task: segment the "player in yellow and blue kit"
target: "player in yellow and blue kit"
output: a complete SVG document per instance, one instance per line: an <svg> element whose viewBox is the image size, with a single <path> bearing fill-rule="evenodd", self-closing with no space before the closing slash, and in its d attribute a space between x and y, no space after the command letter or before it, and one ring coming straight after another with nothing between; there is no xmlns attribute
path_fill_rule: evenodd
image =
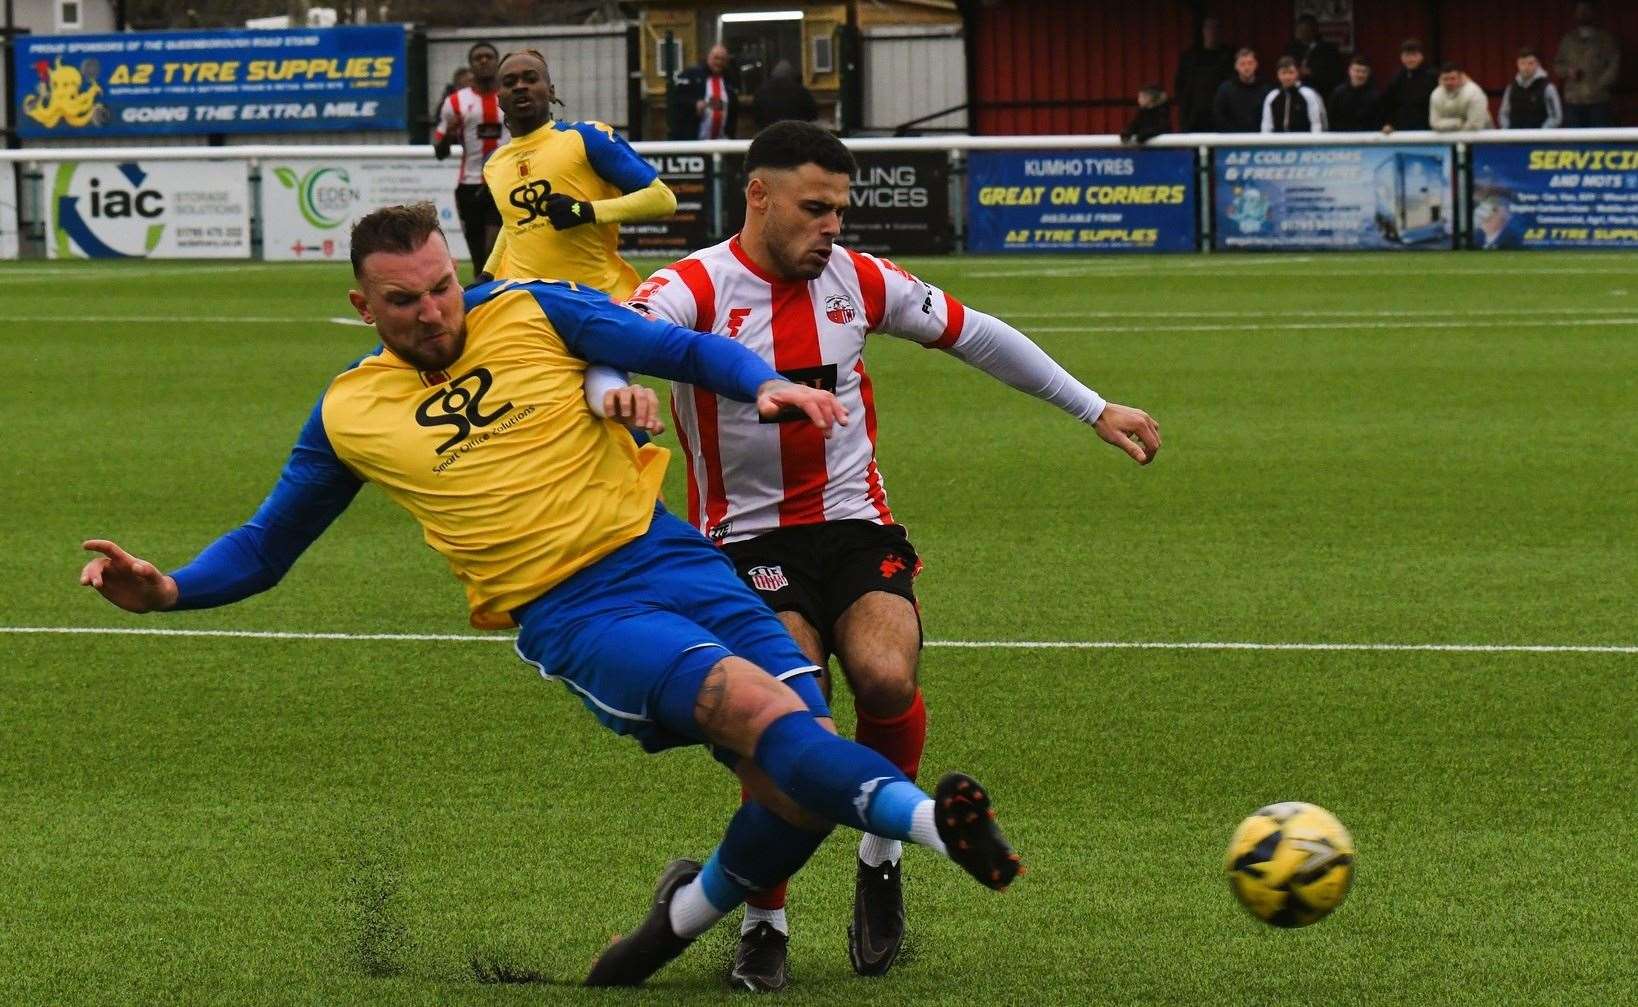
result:
<svg viewBox="0 0 1638 1007"><path fill-rule="evenodd" d="M620 222L665 218L675 212L678 200L652 167L606 124L595 122L564 122L552 118L550 105L557 100L544 57L533 49L508 54L501 62L499 99L513 137L484 164L484 179L503 218L503 231L483 269L490 277L565 279L600 290L621 301L630 295L639 283L637 272L617 253Z"/></svg>
<svg viewBox="0 0 1638 1007"><path fill-rule="evenodd" d="M254 516L169 576L103 538L84 543L100 555L85 566L80 581L131 612L226 605L269 589L370 481L411 514L466 588L472 623L484 627L519 626L517 650L545 676L563 681L602 723L653 751L681 744L706 743L755 796L735 813L710 859L669 864L642 926L604 951L586 980L589 985L638 985L755 890L776 884L800 868L837 823L944 851L988 888L1005 888L1019 870L1017 858L993 823L987 795L969 776L948 774L931 799L882 756L835 735L812 665L715 546L656 502L667 453L653 445L639 447L618 423L592 415L582 381L589 361L699 385L731 399L755 403L764 417L795 407L822 429L847 421L833 395L782 380L759 356L728 340L651 320L569 283L494 281L463 294L433 206L420 204L371 212L353 228L354 305L383 344L333 380L306 421L279 481Z"/></svg>

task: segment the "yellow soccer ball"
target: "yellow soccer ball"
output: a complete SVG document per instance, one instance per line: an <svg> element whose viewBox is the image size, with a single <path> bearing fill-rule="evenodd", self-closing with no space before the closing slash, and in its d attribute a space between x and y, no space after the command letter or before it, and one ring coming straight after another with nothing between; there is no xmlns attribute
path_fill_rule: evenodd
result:
<svg viewBox="0 0 1638 1007"><path fill-rule="evenodd" d="M1319 806L1301 802L1283 802L1260 808L1238 826L1231 840L1225 862L1230 888L1242 905L1257 918L1279 927L1303 927L1321 920L1342 903L1352 883L1355 848L1350 834L1336 817Z"/></svg>

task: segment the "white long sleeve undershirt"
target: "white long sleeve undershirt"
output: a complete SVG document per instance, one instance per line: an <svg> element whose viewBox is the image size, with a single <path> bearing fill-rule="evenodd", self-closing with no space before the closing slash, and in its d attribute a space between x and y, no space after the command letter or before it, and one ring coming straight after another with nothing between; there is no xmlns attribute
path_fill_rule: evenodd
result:
<svg viewBox="0 0 1638 1007"><path fill-rule="evenodd" d="M1094 424L1104 411L1105 400L1070 374L1022 332L999 319L968 307L963 334L946 352L1016 389L1053 404L1088 425Z"/></svg>

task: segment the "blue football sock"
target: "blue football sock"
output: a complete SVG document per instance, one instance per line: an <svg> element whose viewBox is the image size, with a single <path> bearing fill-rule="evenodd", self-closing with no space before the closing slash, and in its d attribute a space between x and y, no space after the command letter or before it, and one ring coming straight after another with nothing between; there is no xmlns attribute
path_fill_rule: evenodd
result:
<svg viewBox="0 0 1638 1007"><path fill-rule="evenodd" d="M931 799L885 758L872 750L826 731L808 711L798 711L783 716L765 729L754 752L754 761L779 787L802 807L835 822L888 838L914 840L911 830L915 808Z"/></svg>
<svg viewBox="0 0 1638 1007"><path fill-rule="evenodd" d="M797 872L821 845L829 832L812 832L792 826L756 801L743 803L730 821L723 838L702 869L700 883L707 900L723 915L740 904L751 892L773 888Z"/></svg>

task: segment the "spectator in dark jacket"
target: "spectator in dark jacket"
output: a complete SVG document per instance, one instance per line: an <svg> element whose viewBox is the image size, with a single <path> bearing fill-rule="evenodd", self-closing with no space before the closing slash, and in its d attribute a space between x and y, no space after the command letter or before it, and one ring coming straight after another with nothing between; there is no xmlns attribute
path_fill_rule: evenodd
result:
<svg viewBox="0 0 1638 1007"><path fill-rule="evenodd" d="M1400 47L1401 70L1394 76L1381 96L1385 120L1384 131L1429 129L1429 99L1438 85L1438 77L1431 66L1426 65L1422 44L1417 39L1408 39Z"/></svg>
<svg viewBox="0 0 1638 1007"><path fill-rule="evenodd" d="M1234 54L1232 49L1221 42L1219 35L1220 22L1214 16L1201 20L1197 44L1180 55L1173 93L1181 114L1180 129L1184 132L1212 132L1217 128L1213 116L1213 103L1219 87L1234 75Z"/></svg>
<svg viewBox="0 0 1638 1007"><path fill-rule="evenodd" d="M1264 99L1273 87L1257 78L1258 61L1255 52L1248 48L1242 48L1235 54L1235 76L1221 84L1214 99L1213 116L1216 129L1221 132L1260 132Z"/></svg>
<svg viewBox="0 0 1638 1007"><path fill-rule="evenodd" d="M1286 53L1294 59L1304 82L1321 95L1327 95L1343 81L1344 65L1340 51L1335 44L1318 36L1318 20L1311 14L1303 14L1296 20L1295 37L1287 46Z"/></svg>
<svg viewBox="0 0 1638 1007"><path fill-rule="evenodd" d="M1138 112L1121 133L1122 141L1128 143L1144 143L1157 136L1170 132L1172 128L1171 105L1165 92L1158 83L1146 85L1138 91Z"/></svg>
<svg viewBox="0 0 1638 1007"><path fill-rule="evenodd" d="M794 66L789 60L781 59L775 65L768 78L754 93L753 116L759 130L780 121L793 120L812 123L820 117L816 101L812 94L802 83Z"/></svg>
<svg viewBox="0 0 1638 1007"><path fill-rule="evenodd" d="M1500 104L1499 121L1501 129L1559 128L1563 121L1563 110L1558 91L1548 78L1540 63L1539 55L1533 48L1525 47L1518 53L1516 77L1509 82Z"/></svg>
<svg viewBox="0 0 1638 1007"><path fill-rule="evenodd" d="M1381 100L1371 83L1371 69L1368 58L1362 54L1356 54L1348 65L1348 80L1332 91L1327 102L1328 128L1333 131L1355 132L1380 130L1385 120Z"/></svg>
<svg viewBox="0 0 1638 1007"><path fill-rule="evenodd" d="M676 75L669 110L671 140L704 140L732 138L736 135L738 108L739 85L727 48L719 43L712 46L702 64L684 69Z"/></svg>
<svg viewBox="0 0 1638 1007"><path fill-rule="evenodd" d="M1320 132L1325 129L1325 113L1321 98L1313 89L1301 83L1298 65L1292 56L1282 56L1277 64L1278 88L1269 92L1264 101L1260 130L1265 133Z"/></svg>

